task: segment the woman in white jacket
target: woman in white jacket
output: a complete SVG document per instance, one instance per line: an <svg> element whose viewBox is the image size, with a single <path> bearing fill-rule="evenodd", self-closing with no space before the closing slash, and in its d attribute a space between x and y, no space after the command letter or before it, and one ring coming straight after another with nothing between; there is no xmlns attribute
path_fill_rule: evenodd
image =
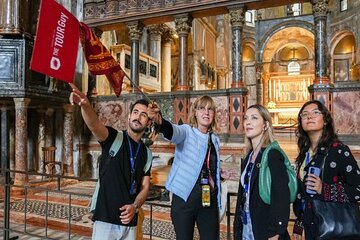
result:
<svg viewBox="0 0 360 240"><path fill-rule="evenodd" d="M202 96L193 103L190 114L188 124L179 125L173 124L162 118L157 107L149 105L149 117L153 119L166 139L175 144L175 154L174 161L165 185L168 190L173 193L171 212L172 222L174 226L177 240L193 240L193 235L195 223L197 224L201 240L215 240L219 239L219 218L220 196L220 168L219 145L219 139L214 132L217 123L215 103L211 97L207 96Z"/></svg>

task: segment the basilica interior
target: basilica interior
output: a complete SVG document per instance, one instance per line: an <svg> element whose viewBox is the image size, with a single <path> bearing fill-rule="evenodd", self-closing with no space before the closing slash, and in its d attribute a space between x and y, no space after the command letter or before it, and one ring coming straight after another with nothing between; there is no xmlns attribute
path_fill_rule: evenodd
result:
<svg viewBox="0 0 360 240"><path fill-rule="evenodd" d="M282 1L180 0L57 0L80 21L86 23L97 35L126 73L120 97L116 97L112 88L104 75L95 76L90 74L80 44L78 52L74 82L89 98L102 122L119 130L126 128L130 105L139 98L146 98L156 102L160 106L163 117L177 124L186 124L191 105L198 96L210 95L217 104L216 114L221 144L221 157L224 176L230 181L229 190L236 193L239 174L239 163L245 152L243 121L243 116L247 107L258 102L269 108L277 136L294 145L293 152L289 153L293 162L297 154L295 133L298 113L304 102L313 99L320 99L330 109L335 122L336 131L342 141L349 145L356 159L360 162L360 105L360 0L286 0ZM36 31L40 0L3 0L0 9L0 87L2 170L9 169L14 182L20 186L45 178L41 174L51 174L77 180L98 179L97 162L101 149L82 120L79 108L68 103L71 88L64 82L29 69ZM150 141L154 157L153 168L167 166L173 157L174 147L160 136ZM56 163L51 172L44 165L44 148L51 148ZM163 181L167 172L155 171L153 181Z"/></svg>

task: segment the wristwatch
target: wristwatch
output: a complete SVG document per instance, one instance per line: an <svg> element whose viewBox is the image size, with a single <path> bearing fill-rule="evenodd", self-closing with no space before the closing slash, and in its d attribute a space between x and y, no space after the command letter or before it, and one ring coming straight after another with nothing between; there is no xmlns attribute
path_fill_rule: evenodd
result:
<svg viewBox="0 0 360 240"><path fill-rule="evenodd" d="M139 209L137 204L135 203L131 204L135 207L135 213L138 213Z"/></svg>

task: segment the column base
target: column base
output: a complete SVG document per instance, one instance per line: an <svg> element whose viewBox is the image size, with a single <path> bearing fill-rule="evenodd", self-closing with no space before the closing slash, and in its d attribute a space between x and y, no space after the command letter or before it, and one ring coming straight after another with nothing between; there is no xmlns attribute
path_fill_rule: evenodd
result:
<svg viewBox="0 0 360 240"><path fill-rule="evenodd" d="M231 83L231 88L237 89L240 88L245 87L245 85L243 81L239 82L235 82Z"/></svg>
<svg viewBox="0 0 360 240"><path fill-rule="evenodd" d="M176 91L188 91L190 89L189 86L183 85L179 85L176 87Z"/></svg>
<svg viewBox="0 0 360 240"><path fill-rule="evenodd" d="M314 82L312 83L317 84L328 84L330 82L329 77L315 77Z"/></svg>

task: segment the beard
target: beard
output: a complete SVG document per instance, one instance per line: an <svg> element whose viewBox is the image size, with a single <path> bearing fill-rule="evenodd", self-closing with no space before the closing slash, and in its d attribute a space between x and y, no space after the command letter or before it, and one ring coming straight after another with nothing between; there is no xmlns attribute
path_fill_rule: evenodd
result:
<svg viewBox="0 0 360 240"><path fill-rule="evenodd" d="M129 126L132 131L136 133L140 133L144 131L146 128L146 126L142 126L142 125L139 121L135 120L133 120L133 121L129 123ZM136 126L132 123L136 122L139 126Z"/></svg>

